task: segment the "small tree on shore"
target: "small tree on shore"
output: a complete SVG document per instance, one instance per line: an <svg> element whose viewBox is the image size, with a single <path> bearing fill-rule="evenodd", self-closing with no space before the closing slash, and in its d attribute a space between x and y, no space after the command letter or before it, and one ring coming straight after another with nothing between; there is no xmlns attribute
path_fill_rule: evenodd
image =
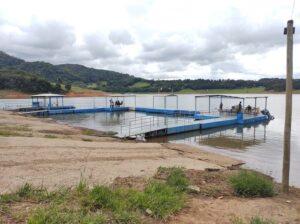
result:
<svg viewBox="0 0 300 224"><path fill-rule="evenodd" d="M65 85L65 89L68 93L70 91L72 87L70 83L66 84Z"/></svg>

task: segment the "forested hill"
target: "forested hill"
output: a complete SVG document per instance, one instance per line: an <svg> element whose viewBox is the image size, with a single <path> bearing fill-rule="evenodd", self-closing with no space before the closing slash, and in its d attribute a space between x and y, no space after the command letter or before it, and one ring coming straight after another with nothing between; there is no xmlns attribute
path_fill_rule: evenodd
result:
<svg viewBox="0 0 300 224"><path fill-rule="evenodd" d="M168 92L172 90L176 92L187 90L195 91L199 90L220 89L234 89L260 87L273 91L285 91L284 79L262 79L257 81L249 80L207 80L203 79L191 80L157 80L157 81L138 78L128 74L124 74L112 71L106 70L89 68L81 65L73 64L54 65L44 62L27 62L21 59L9 55L0 51L0 89L12 89L15 85L17 90L21 79L25 79L25 84L29 80L36 84L41 82L45 82L44 88L48 87L43 91L56 90L64 91L60 88L64 85L69 85L111 92L158 92L156 91ZM27 92L43 92L38 87L30 88L24 85L21 90ZM300 89L300 81L298 78L294 84L294 89Z"/></svg>

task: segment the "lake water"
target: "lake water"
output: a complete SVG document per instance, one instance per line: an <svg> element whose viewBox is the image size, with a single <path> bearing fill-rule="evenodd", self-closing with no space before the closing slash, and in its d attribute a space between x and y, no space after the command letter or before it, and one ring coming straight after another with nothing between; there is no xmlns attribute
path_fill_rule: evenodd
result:
<svg viewBox="0 0 300 224"><path fill-rule="evenodd" d="M170 136L162 138L151 139L151 141L166 142L164 141L177 142L194 145L202 149L230 156L245 161L247 167L263 172L272 176L279 182L281 178L283 142L285 99L283 94L272 94L268 95L268 108L275 119L267 123L244 127L242 126L235 126L218 129L213 129L193 132ZM134 119L145 115L139 113L132 112L128 113L103 113L89 114L61 115L52 117L60 122L67 123L72 125L101 130L106 130L119 131L119 126L130 119ZM300 186L300 133L299 129L300 121L300 95L293 95L293 119L291 145L291 174L290 181L292 185ZM175 97L169 97L166 102L166 108L174 109L178 107L180 109L194 110L195 106L194 95L179 95L178 100L178 105ZM104 98L65 98L65 104L75 105L78 108L85 108L105 106L106 103ZM153 107L153 95L138 95L136 99L136 105L143 107ZM0 108L3 108L6 104L15 105L23 105L30 104L30 100L6 100L2 99L0 102ZM163 98L159 97L154 97L154 107L161 108L165 107ZM207 110L207 102L200 99L197 103L197 110ZM129 98L125 101L127 106L134 106L134 98ZM238 100L234 101L224 101L224 108L228 104L237 104ZM217 101L211 101L211 108L215 108L219 105ZM263 108L264 104L263 100L258 100L257 105Z"/></svg>

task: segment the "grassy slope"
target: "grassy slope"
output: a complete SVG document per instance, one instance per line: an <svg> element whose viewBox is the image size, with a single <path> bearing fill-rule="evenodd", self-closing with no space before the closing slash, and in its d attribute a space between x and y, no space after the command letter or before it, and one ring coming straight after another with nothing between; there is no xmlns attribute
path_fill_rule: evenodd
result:
<svg viewBox="0 0 300 224"><path fill-rule="evenodd" d="M234 94L251 93L267 93L263 87L259 87L257 88L250 88L232 89L215 89L203 90L199 90L185 89L178 92L178 93L185 94L192 94L196 93L209 94Z"/></svg>
<svg viewBox="0 0 300 224"><path fill-rule="evenodd" d="M150 86L150 84L146 82L136 82L135 84L130 87L135 88L145 88Z"/></svg>

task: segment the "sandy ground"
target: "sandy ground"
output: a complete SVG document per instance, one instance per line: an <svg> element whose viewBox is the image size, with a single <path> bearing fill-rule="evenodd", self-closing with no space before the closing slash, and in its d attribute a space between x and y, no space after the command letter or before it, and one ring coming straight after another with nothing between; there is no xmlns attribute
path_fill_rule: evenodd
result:
<svg viewBox="0 0 300 224"><path fill-rule="evenodd" d="M299 194L298 197L286 197L278 196L274 198L256 198L252 199L232 198L215 199L211 198L192 198L189 202L189 206L180 212L177 216L172 218L169 223L176 224L184 223L197 224L231 224L233 219L238 217L244 220L249 220L255 216L262 217L273 221L277 224L300 224L300 209Z"/></svg>
<svg viewBox="0 0 300 224"><path fill-rule="evenodd" d="M159 166L181 166L191 169L203 170L207 168L211 168L224 169L240 162L223 156L201 151L184 145L149 143L130 141L122 141L114 138L89 136L82 135L82 131L79 129L55 123L49 119L44 119L29 117L25 117L0 110L0 130L9 131L9 136L0 136L0 193L12 191L27 182L31 183L38 186L42 185L50 189L61 186L73 186L79 182L80 178L85 178L90 185L99 184L111 184L116 177L138 176L147 177L151 177L155 172Z"/></svg>

